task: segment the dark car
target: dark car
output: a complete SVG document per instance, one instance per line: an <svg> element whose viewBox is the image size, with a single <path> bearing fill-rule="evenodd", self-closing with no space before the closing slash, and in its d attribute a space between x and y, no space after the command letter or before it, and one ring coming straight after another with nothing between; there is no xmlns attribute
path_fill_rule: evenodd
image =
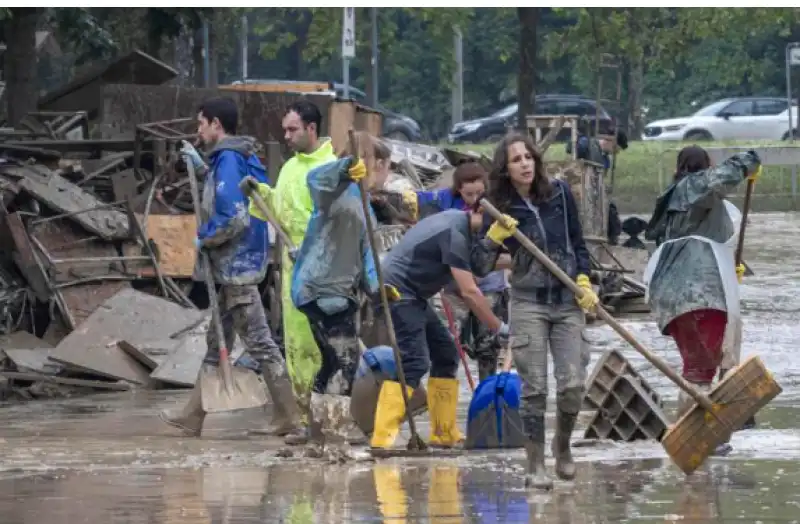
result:
<svg viewBox="0 0 800 524"><path fill-rule="evenodd" d="M448 136L448 140L453 143L464 142L489 142L498 140L507 133L508 128L516 127L518 107L518 103L513 103L486 117L477 119L460 122L454 125ZM597 106L595 100L577 95L562 95L545 94L536 96L536 107L535 112L537 116L577 115L582 118L581 125L587 127L590 133L594 133L594 124L597 114ZM609 133L614 126L613 118L601 107L599 112L601 133ZM571 134L571 129L563 128L557 136L557 140L568 140Z"/></svg>
<svg viewBox="0 0 800 524"><path fill-rule="evenodd" d="M421 133L419 124L413 119L407 116L391 111L380 104L375 108L384 114L382 134L386 137L391 139L416 142L421 140ZM349 97L364 106L370 107L366 93L356 88L349 86ZM337 96L343 97L344 93L344 84L335 83L334 86Z"/></svg>

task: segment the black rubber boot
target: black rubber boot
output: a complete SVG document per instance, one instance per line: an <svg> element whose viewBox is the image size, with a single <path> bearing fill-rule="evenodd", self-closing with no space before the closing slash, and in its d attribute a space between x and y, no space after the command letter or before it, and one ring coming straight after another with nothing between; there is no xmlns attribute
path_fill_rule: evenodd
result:
<svg viewBox="0 0 800 524"><path fill-rule="evenodd" d="M525 487L541 490L551 490L553 487L553 482L547 473L544 462L545 446L545 438L544 415L527 415L524 420L525 429L529 439L525 443L526 458L527 462L526 466Z"/></svg>
<svg viewBox="0 0 800 524"><path fill-rule="evenodd" d="M555 460L555 471L558 477L563 480L574 480L576 473L576 468L571 453L570 440L576 422L577 414L566 413L558 408L556 416L556 433L552 442L552 450Z"/></svg>

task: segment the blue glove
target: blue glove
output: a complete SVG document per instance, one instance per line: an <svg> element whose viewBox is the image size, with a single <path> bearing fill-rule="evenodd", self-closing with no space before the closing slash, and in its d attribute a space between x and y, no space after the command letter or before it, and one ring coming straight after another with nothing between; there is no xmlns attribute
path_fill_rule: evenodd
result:
<svg viewBox="0 0 800 524"><path fill-rule="evenodd" d="M495 340L500 346L504 348L508 346L510 342L510 335L511 337L510 327L504 322L495 334Z"/></svg>
<svg viewBox="0 0 800 524"><path fill-rule="evenodd" d="M181 140L181 153L188 156L195 170L199 170L205 167L205 163L199 153L194 146L192 146L187 140Z"/></svg>

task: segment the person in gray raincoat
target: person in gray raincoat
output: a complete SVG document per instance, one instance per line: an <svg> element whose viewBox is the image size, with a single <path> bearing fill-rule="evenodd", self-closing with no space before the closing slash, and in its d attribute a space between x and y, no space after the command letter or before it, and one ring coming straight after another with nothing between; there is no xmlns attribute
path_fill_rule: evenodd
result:
<svg viewBox="0 0 800 524"><path fill-rule="evenodd" d="M741 214L726 198L746 179L755 179L761 173L759 156L753 151L738 154L713 167L706 151L695 145L680 150L674 181L658 199L645 236L659 245L645 270L646 298L661 332L674 338L683 362L682 377L700 388L708 390L722 362L724 342L735 337L740 320L738 282L745 271L743 265L736 267L734 254ZM681 391L678 410L678 418L692 407L693 400Z"/></svg>

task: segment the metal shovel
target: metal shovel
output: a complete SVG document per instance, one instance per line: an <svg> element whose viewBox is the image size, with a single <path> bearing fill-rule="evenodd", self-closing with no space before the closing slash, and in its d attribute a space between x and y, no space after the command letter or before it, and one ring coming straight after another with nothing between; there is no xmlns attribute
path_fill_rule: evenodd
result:
<svg viewBox="0 0 800 524"><path fill-rule="evenodd" d="M251 370L232 366L229 357L229 350L226 345L214 279L208 254L201 249L198 254L208 292L213 324L219 345L219 367L215 370L208 370L204 368L199 381L203 409L208 413L230 411L264 406L268 401L266 386L262 378ZM198 228L201 224L200 197L195 171L190 159L185 158Z"/></svg>

